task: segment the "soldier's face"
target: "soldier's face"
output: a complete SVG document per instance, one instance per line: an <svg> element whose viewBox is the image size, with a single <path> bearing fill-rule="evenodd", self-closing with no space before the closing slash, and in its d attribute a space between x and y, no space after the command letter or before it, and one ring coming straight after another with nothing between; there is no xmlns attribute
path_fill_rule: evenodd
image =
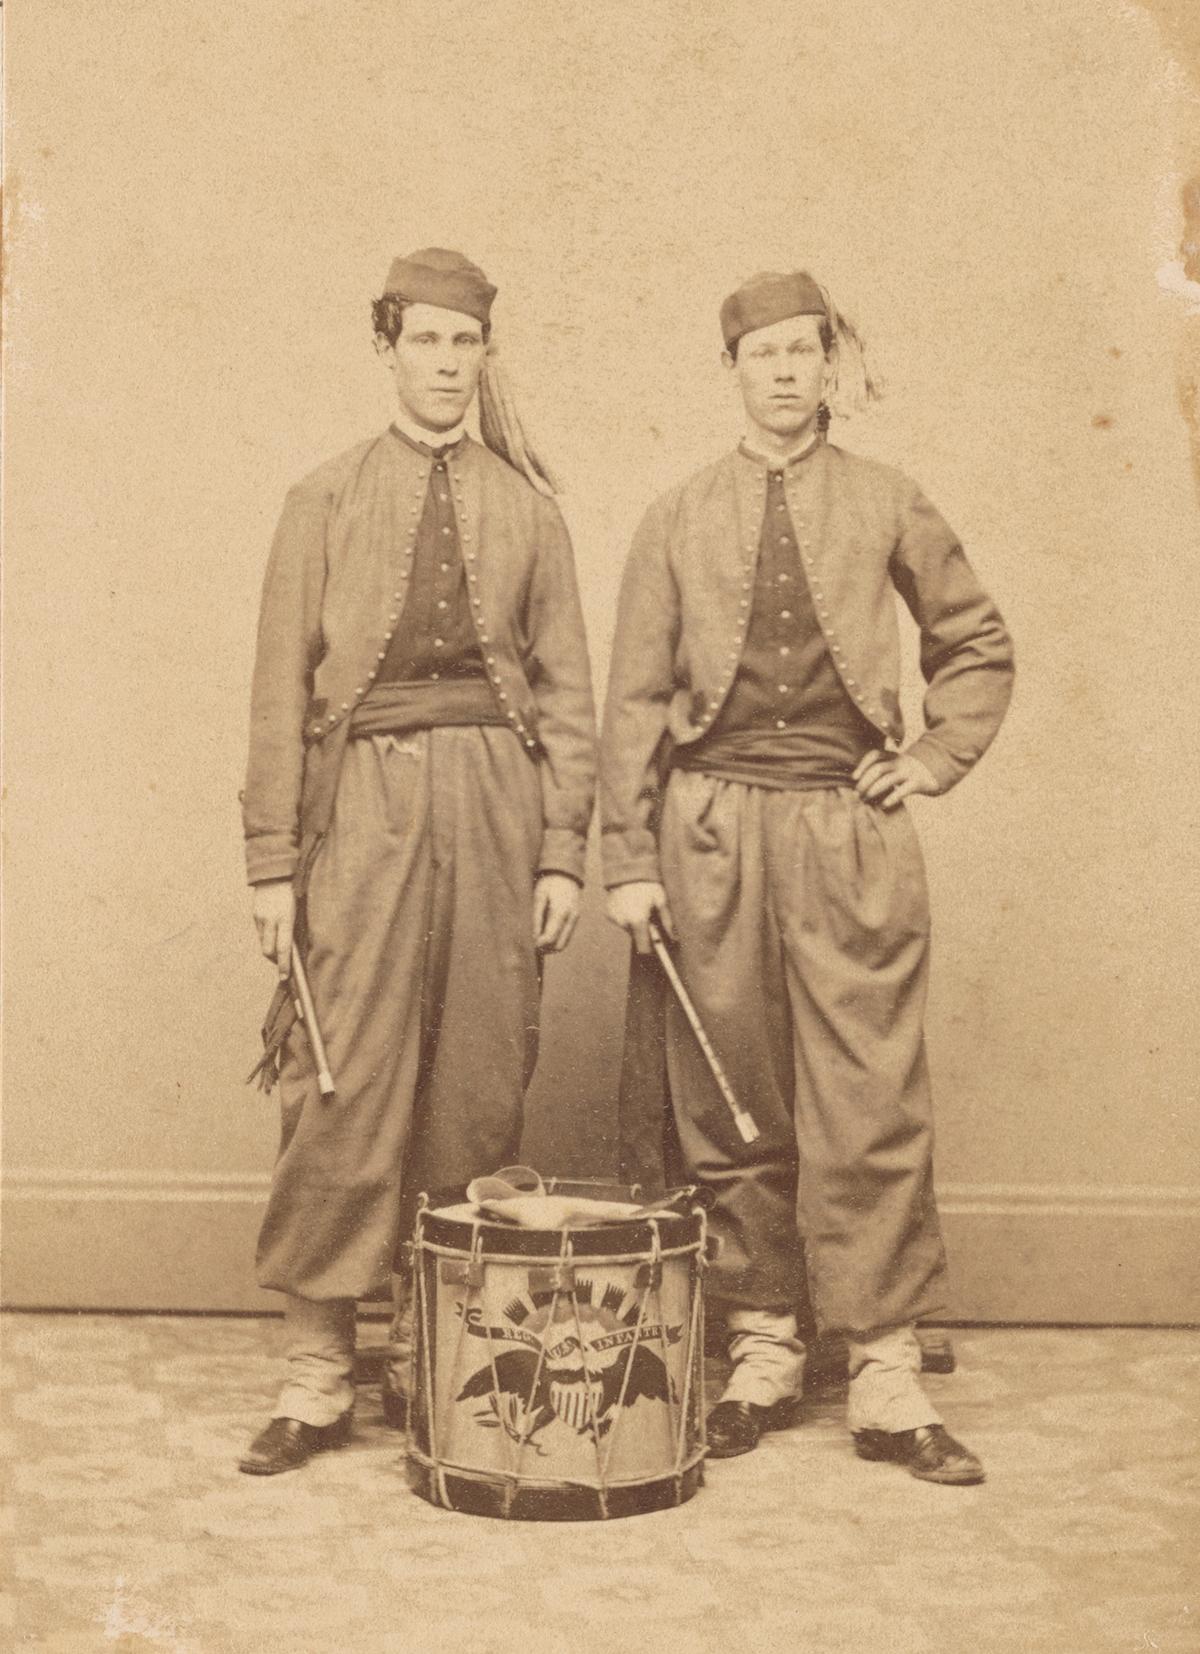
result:
<svg viewBox="0 0 1200 1654"><path fill-rule="evenodd" d="M451 429L462 419L476 390L484 359L485 345L481 323L461 312L418 303L404 310L402 330L394 346L377 339L377 347L392 376L400 404L417 423L435 432Z"/></svg>
<svg viewBox="0 0 1200 1654"><path fill-rule="evenodd" d="M725 365L736 377L750 424L782 438L802 437L815 423L831 368L820 338L821 317L806 314L774 323L744 335L739 342L736 359L725 353Z"/></svg>

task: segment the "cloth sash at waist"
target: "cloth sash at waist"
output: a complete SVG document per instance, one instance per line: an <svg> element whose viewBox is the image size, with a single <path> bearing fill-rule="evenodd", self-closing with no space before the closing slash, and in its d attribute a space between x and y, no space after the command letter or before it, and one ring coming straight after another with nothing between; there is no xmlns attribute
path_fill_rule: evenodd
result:
<svg viewBox="0 0 1200 1654"><path fill-rule="evenodd" d="M351 737L400 732L443 726L502 725L508 721L498 707L490 684L484 676L466 676L381 684L374 687L354 712L350 726Z"/></svg>
<svg viewBox="0 0 1200 1654"><path fill-rule="evenodd" d="M791 726L782 731L761 727L737 730L711 736L691 745L676 748L672 756L673 767L746 784L782 790L802 790L853 786L853 769L873 744L866 728Z"/></svg>

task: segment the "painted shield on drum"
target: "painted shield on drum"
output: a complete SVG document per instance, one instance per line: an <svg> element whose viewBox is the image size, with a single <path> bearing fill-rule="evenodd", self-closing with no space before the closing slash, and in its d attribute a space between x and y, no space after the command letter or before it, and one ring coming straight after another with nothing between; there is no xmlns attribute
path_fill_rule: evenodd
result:
<svg viewBox="0 0 1200 1654"><path fill-rule="evenodd" d="M506 1470L514 1458L506 1443L527 1446L526 1468L533 1472L540 1459L554 1475L570 1479L595 1475L598 1445L606 1472L612 1478L673 1467L678 1413L684 1400L689 1312L686 1267L664 1265L658 1290L638 1290L630 1270L577 1271L572 1286L548 1287L538 1280L549 1272L494 1264L475 1304L464 1293L445 1292L438 1317L441 1348L457 1348L458 1359L438 1385L451 1416L444 1447L449 1458Z"/></svg>

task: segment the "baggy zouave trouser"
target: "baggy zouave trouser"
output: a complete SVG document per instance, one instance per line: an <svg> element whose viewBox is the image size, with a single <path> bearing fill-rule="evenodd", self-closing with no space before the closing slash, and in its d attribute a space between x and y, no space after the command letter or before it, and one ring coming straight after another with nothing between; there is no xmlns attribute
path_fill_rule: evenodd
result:
<svg viewBox="0 0 1200 1654"><path fill-rule="evenodd" d="M764 1405L798 1389L803 1357L792 1316L802 1266L819 1329L847 1334L851 1360L850 1427L906 1429L938 1419L914 1381L921 1359L911 1325L940 1305L945 1263L932 1183L932 1119L923 1030L928 968L929 910L922 855L907 811L886 812L861 801L850 787L778 791L676 769L668 782L659 836L662 877L676 928L680 971L735 1090L754 1116L762 1135L754 1145L743 1145L678 1004L667 1004L667 1070L680 1143L689 1171L716 1194L709 1221L723 1248L709 1275L710 1289L728 1313L735 1359L775 1343L774 1361L742 1363L748 1394L727 1394Z"/></svg>
<svg viewBox="0 0 1200 1654"><path fill-rule="evenodd" d="M418 1193L458 1185L517 1158L524 1097L536 1061L541 974L532 931L533 896L543 825L538 771L513 733L499 726L463 726L357 738L347 744L330 827L312 867L307 896L307 970L336 1088L334 1098L320 1097L304 1030L292 1028L281 1064L282 1141L258 1248L259 1284L287 1293L288 1378L275 1413L318 1425L330 1423L351 1405L355 1300L389 1296L398 1246L410 1231ZM406 1331L398 1315L389 1351L397 1382L406 1384Z"/></svg>

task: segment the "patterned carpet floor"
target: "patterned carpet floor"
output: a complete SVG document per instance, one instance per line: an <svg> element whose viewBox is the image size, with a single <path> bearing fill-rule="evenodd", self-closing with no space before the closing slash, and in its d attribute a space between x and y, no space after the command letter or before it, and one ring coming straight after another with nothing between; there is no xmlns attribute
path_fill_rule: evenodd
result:
<svg viewBox="0 0 1200 1654"><path fill-rule="evenodd" d="M698 1497L680 1509L603 1524L509 1523L441 1512L411 1494L402 1475L400 1439L381 1424L377 1393L363 1390L352 1444L284 1477L258 1480L238 1474L235 1457L271 1406L278 1325L267 1320L51 1314L4 1318L4 1440L11 1489L6 1526L14 1585L4 1645L67 1654L250 1654L728 1654L1091 1654L1200 1651L1200 1333L1162 1330L971 1330L952 1334L958 1371L926 1379L951 1428L982 1455L990 1477L983 1487L950 1490L919 1483L897 1468L854 1458L832 1389L814 1398L800 1427L768 1437L752 1456L711 1465Z"/></svg>

